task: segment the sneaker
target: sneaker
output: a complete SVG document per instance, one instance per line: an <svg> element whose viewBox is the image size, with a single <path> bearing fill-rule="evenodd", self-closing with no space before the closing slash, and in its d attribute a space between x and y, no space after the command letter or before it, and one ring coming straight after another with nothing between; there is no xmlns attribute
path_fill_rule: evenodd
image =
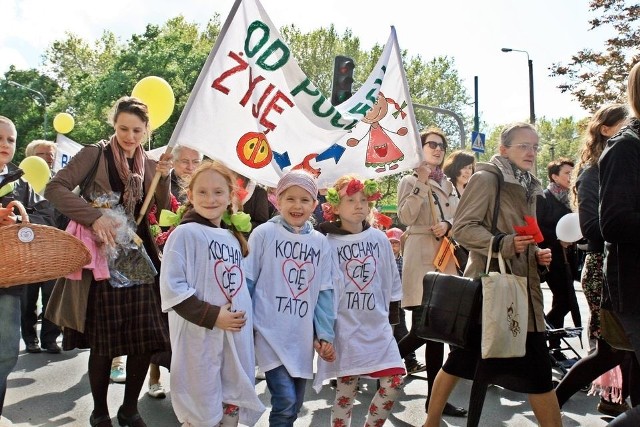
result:
<svg viewBox="0 0 640 427"><path fill-rule="evenodd" d="M615 418L616 417L630 409L629 405L625 402L621 403L621 404L608 401L601 399L597 406L597 411L601 413Z"/></svg>
<svg viewBox="0 0 640 427"><path fill-rule="evenodd" d="M166 397L166 393L161 383L157 383L149 386L149 389L147 393L150 396L159 399L163 399Z"/></svg>
<svg viewBox="0 0 640 427"><path fill-rule="evenodd" d="M426 365L423 364L416 360L408 364L406 364L407 375L417 374L418 373L426 371Z"/></svg>
<svg viewBox="0 0 640 427"><path fill-rule="evenodd" d="M124 367L116 367L111 369L110 374L110 380L116 383L125 383L126 381L126 372Z"/></svg>

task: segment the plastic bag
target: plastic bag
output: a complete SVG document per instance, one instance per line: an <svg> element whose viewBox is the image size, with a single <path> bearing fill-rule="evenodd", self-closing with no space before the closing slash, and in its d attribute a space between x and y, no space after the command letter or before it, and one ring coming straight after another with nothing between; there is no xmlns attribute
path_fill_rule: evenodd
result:
<svg viewBox="0 0 640 427"><path fill-rule="evenodd" d="M101 210L102 214L110 218L116 222L115 246L103 246L107 257L110 276L109 282L114 288L130 287L147 283L153 283L155 277L158 273L140 238L135 232L136 225L132 218L127 215L122 205L117 204L120 197L119 193L110 193L93 198L93 205Z"/></svg>

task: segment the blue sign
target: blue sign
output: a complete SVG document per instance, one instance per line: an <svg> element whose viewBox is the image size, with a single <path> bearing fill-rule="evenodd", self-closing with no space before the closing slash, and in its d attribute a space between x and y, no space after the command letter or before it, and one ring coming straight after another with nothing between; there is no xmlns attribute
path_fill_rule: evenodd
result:
<svg viewBox="0 0 640 427"><path fill-rule="evenodd" d="M472 136L471 147L472 151L479 153L484 153L485 151L485 133L475 132L476 131L472 132Z"/></svg>

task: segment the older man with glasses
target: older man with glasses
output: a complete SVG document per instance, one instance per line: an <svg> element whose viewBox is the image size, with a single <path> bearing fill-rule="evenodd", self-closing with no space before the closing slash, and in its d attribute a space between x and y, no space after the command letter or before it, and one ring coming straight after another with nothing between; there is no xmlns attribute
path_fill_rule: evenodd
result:
<svg viewBox="0 0 640 427"><path fill-rule="evenodd" d="M202 154L195 150L187 147L178 145L173 149L174 161L173 159L174 168L171 174L171 192L181 204L186 203L186 194L183 189L190 176L200 164L203 158Z"/></svg>

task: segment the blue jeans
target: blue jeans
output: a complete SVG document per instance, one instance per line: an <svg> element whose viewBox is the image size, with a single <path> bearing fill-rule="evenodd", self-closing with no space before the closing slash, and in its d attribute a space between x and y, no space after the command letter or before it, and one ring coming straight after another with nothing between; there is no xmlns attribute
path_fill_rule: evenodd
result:
<svg viewBox="0 0 640 427"><path fill-rule="evenodd" d="M9 293L0 293L0 416L1 414L7 387L7 378L17 363L19 351L20 335L20 321L21 317L20 300L20 295L16 295Z"/></svg>
<svg viewBox="0 0 640 427"><path fill-rule="evenodd" d="M284 365L282 365L269 371L265 372L266 382L271 395L271 404L272 408L269 417L269 427L292 427L304 400L305 389L307 380L302 378L295 378L291 377Z"/></svg>

